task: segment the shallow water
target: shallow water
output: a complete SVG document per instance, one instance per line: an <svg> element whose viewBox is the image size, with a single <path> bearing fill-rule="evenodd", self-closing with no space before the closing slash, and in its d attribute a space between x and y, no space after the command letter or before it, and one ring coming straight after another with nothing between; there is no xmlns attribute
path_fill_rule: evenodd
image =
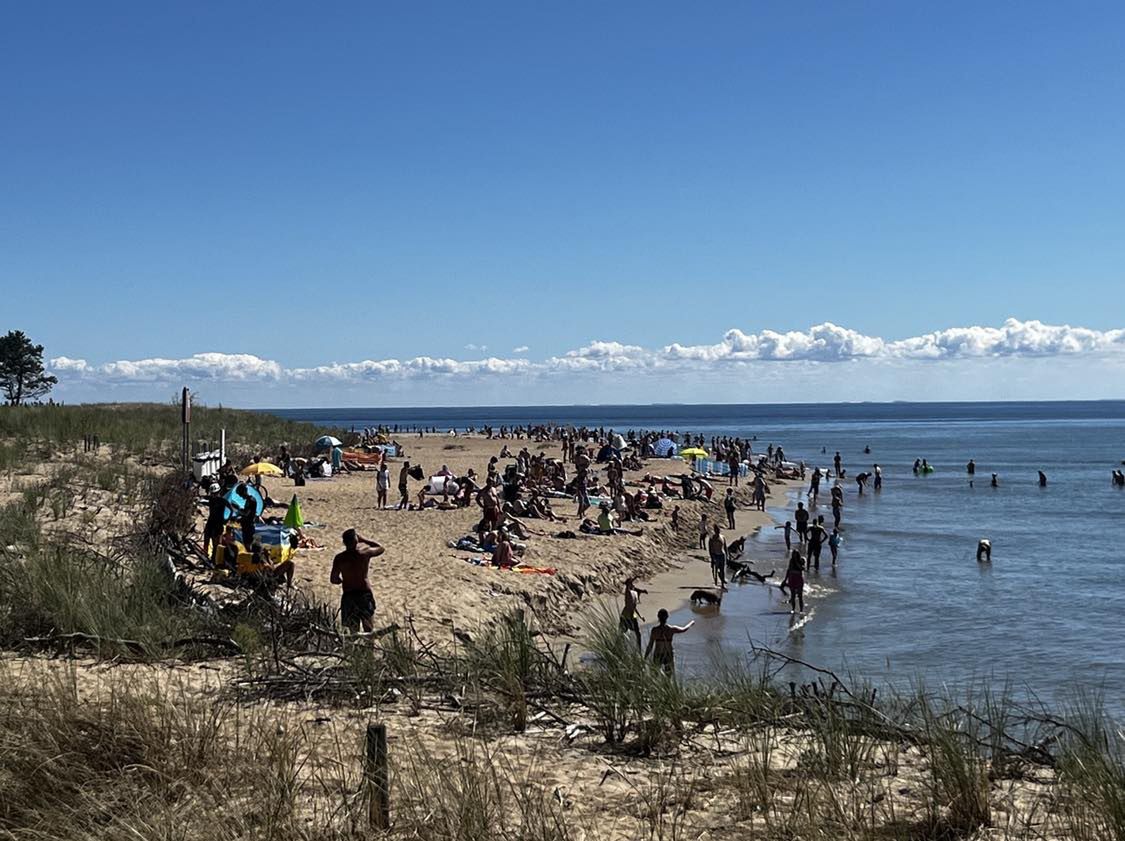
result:
<svg viewBox="0 0 1125 841"><path fill-rule="evenodd" d="M701 613L693 631L677 638L677 650L688 669L705 667L719 647L729 652L745 651L749 637L809 662L857 673L880 683L924 679L927 685L962 686L980 678L1009 679L1020 689L1056 703L1076 687L1101 687L1110 708L1125 711L1125 586L1125 492L1111 486L1110 471L1125 458L1125 402L1059 403L882 404L738 406L550 407L486 409L278 410L278 414L346 427L422 423L440 428L550 420L628 428L668 428L705 434L757 435L756 450L782 443L789 458L827 466L838 449L850 477L878 462L884 470L884 490L857 495L854 481L845 480L844 539L838 569L832 571L825 547L820 574L809 574L807 621L795 629L778 593L754 584L733 590L718 613ZM768 530L751 543L750 556L782 569L785 555L780 531ZM994 558L991 566L974 562L978 538L991 538ZM911 464L924 456L937 470L930 476L913 476ZM976 486L970 489L964 466L970 457L977 461ZM1036 485L1040 468L1049 476L1046 489ZM991 472L999 473L1000 488L988 487ZM831 526L831 510L826 504L819 508Z"/></svg>

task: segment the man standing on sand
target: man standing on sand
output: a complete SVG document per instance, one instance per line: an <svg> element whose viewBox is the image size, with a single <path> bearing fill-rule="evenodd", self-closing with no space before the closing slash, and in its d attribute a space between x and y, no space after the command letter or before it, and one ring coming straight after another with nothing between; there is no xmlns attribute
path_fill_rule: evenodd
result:
<svg viewBox="0 0 1125 841"><path fill-rule="evenodd" d="M736 527L735 519L736 503L733 493L733 489L728 487L724 501L724 507L727 517L729 529L734 530Z"/></svg>
<svg viewBox="0 0 1125 841"><path fill-rule="evenodd" d="M399 503L396 508L398 510L406 510L409 505L408 486L410 462L406 461L400 471L398 483L398 488L401 498Z"/></svg>
<svg viewBox="0 0 1125 841"><path fill-rule="evenodd" d="M360 627L367 632L374 630L373 621L376 605L368 580L369 560L384 554L385 548L376 542L359 536L355 529L349 529L342 534L344 551L335 556L330 575L331 584L343 587L340 605L341 623L346 630L354 630Z"/></svg>
<svg viewBox="0 0 1125 841"><path fill-rule="evenodd" d="M713 577L713 582L724 591L726 590L725 583L725 572L727 553L727 544L721 533L721 527L718 523L713 528L713 532L708 540L707 545Z"/></svg>
<svg viewBox="0 0 1125 841"><path fill-rule="evenodd" d="M648 592L635 586L636 576L630 576L624 583L624 603L619 622L622 633L631 633L635 635L638 653L641 651L641 635L639 623L643 618L639 613L638 607L640 595Z"/></svg>

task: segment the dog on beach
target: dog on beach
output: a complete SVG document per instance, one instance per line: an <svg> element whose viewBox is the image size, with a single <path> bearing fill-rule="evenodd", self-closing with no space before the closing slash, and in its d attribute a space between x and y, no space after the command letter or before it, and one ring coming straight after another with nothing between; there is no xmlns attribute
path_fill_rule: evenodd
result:
<svg viewBox="0 0 1125 841"><path fill-rule="evenodd" d="M697 589L691 594L690 601L693 606L717 606L721 605L722 597L721 591L715 592L704 589Z"/></svg>

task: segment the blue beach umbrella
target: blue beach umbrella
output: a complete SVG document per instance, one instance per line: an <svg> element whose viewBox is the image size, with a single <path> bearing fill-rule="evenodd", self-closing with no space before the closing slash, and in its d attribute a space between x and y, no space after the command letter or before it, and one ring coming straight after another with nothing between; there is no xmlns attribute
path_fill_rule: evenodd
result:
<svg viewBox="0 0 1125 841"><path fill-rule="evenodd" d="M654 454L658 457L667 457L675 452L676 446L674 442L668 438L662 438L655 442L653 446Z"/></svg>
<svg viewBox="0 0 1125 841"><path fill-rule="evenodd" d="M318 450L331 449L342 446L342 442L333 436L325 435L317 439L314 443L314 447Z"/></svg>

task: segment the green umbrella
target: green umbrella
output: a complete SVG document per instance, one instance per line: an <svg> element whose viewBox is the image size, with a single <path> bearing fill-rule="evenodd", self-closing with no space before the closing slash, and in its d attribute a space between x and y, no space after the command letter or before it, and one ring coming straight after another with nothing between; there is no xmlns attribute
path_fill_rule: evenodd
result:
<svg viewBox="0 0 1125 841"><path fill-rule="evenodd" d="M304 522L298 498L296 494L294 494L283 521L283 525L289 528L299 528L303 526Z"/></svg>

